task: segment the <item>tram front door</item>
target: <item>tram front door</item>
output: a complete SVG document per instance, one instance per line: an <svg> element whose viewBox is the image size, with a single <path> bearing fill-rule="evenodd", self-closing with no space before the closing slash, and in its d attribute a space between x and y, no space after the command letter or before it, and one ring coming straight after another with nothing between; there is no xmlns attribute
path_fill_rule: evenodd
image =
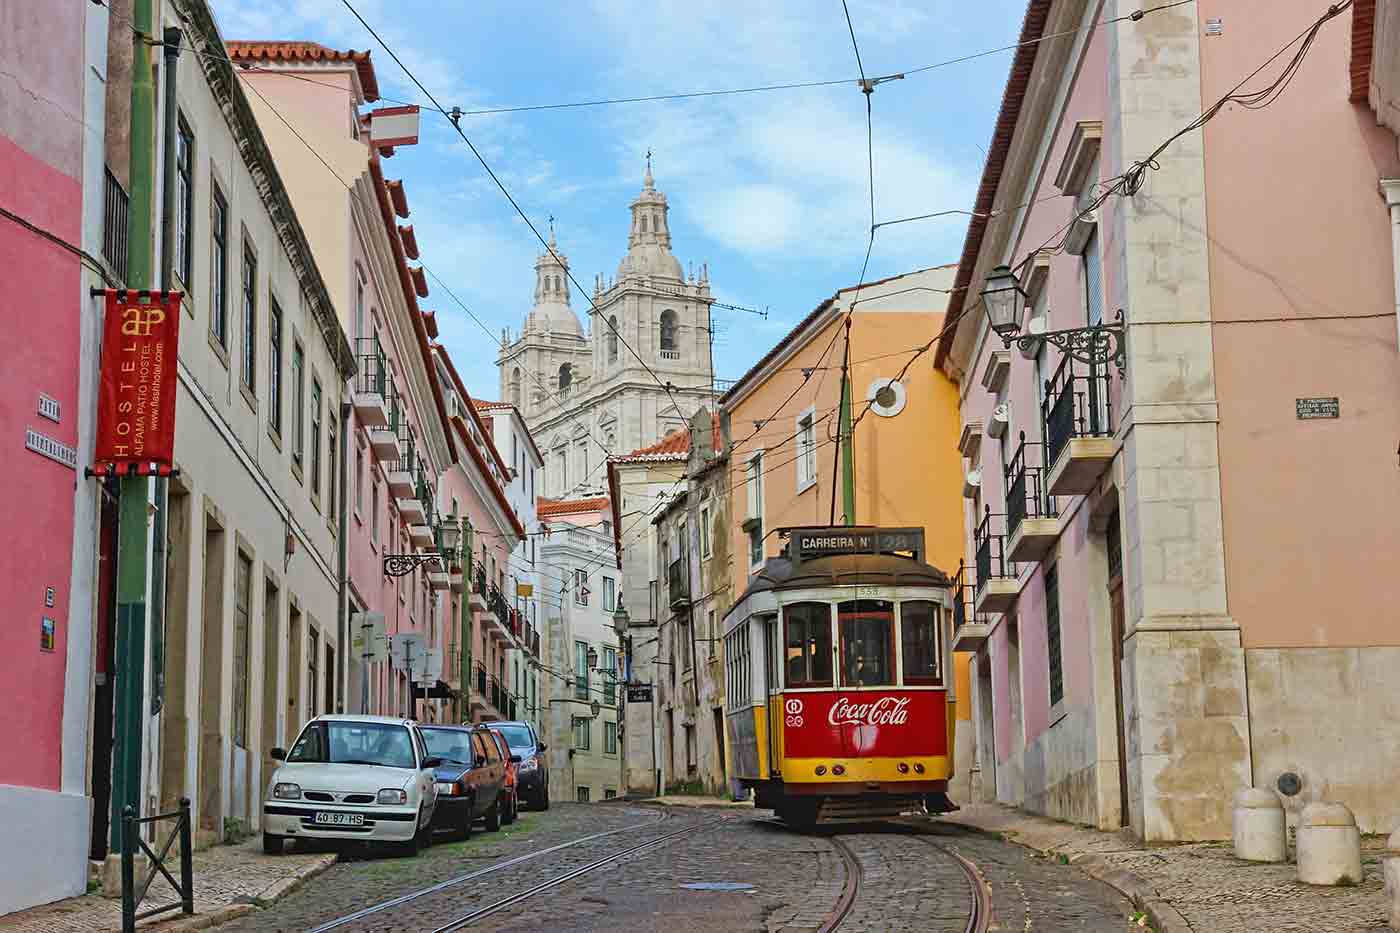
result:
<svg viewBox="0 0 1400 933"><path fill-rule="evenodd" d="M763 625L764 642L763 693L767 725L769 777L780 776L780 730L783 724L782 710L774 710L775 697L782 689L777 677L780 663L777 616L766 620Z"/></svg>

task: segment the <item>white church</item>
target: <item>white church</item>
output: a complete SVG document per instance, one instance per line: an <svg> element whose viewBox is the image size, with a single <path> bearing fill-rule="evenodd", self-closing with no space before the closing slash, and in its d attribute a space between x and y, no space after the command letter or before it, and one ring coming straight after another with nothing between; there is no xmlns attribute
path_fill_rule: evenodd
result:
<svg viewBox="0 0 1400 933"><path fill-rule="evenodd" d="M615 280L596 275L586 330L571 301L567 256L558 249L551 224L548 250L537 257L533 305L516 340L507 334L499 362L501 397L517 406L546 459L540 494L555 498L576 497L605 488L607 451L620 456L655 442L671 431L684 427L691 414L714 398L710 306L712 302L707 266L701 265L698 274L686 274L671 249L667 197L654 186L649 157L642 190L632 203L627 254L620 260Z"/></svg>

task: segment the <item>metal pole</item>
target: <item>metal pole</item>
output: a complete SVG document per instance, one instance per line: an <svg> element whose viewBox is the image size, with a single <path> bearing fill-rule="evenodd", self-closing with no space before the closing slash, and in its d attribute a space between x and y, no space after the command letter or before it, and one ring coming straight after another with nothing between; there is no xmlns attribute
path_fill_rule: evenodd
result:
<svg viewBox="0 0 1400 933"><path fill-rule="evenodd" d="M142 726L148 546L147 511L150 484L146 476L128 475L119 480L116 604L116 696L110 838L111 848L125 854L127 839L122 818L129 809L133 815L140 802ZM130 128L130 192L128 222L128 287L139 290L151 288L154 268L152 235L155 179L155 91L150 47L155 0L134 0L132 11L133 45ZM129 865L124 864L124 887Z"/></svg>
<svg viewBox="0 0 1400 933"><path fill-rule="evenodd" d="M340 432L338 476L339 493L338 538L338 567L339 581L338 604L338 630L341 673L336 679L337 685L342 684L339 711L343 713L349 686L349 661L351 656L350 621L348 611L348 555L349 519L347 463L350 449L349 424L351 405L348 401L341 404L339 428ZM337 358L342 353L337 340ZM360 712L367 713L363 705Z"/></svg>
<svg viewBox="0 0 1400 933"><path fill-rule="evenodd" d="M135 929L135 878L134 861L135 837L134 810L132 806L128 805L122 808L117 831L122 838L121 852L122 906L121 904L123 933L132 933Z"/></svg>
<svg viewBox="0 0 1400 933"><path fill-rule="evenodd" d="M361 625L362 651L361 655L362 665L361 688L361 712L366 714L370 713L369 704L369 668L370 660L373 656L370 640L372 636L372 625L362 620Z"/></svg>
<svg viewBox="0 0 1400 933"><path fill-rule="evenodd" d="M662 774L659 758L659 735L657 721L656 677L654 669L651 697L651 721L653 737L652 748L653 767L655 784L655 795L659 797L663 795Z"/></svg>
<svg viewBox="0 0 1400 933"><path fill-rule="evenodd" d="M194 914L192 851L191 803L187 797L182 797L179 802L180 814L179 830L180 834L181 864L182 909L185 914Z"/></svg>

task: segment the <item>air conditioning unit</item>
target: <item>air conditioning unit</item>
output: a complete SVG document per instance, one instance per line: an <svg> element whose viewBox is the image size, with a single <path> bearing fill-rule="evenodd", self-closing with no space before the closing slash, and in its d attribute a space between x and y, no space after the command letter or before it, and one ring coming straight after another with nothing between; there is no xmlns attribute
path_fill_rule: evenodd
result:
<svg viewBox="0 0 1400 933"><path fill-rule="evenodd" d="M1029 318L1022 337L1036 337L1042 335L1049 329L1047 315L1037 315ZM1024 359L1033 360L1038 354L1042 345L1039 340L1029 345L1020 347L1020 353Z"/></svg>
<svg viewBox="0 0 1400 933"><path fill-rule="evenodd" d="M1007 432L1011 415L1010 403L1004 402L996 406L989 420L987 432L992 438L1001 439Z"/></svg>
<svg viewBox="0 0 1400 933"><path fill-rule="evenodd" d="M979 492L982 478L982 471L980 467L969 471L966 475L963 490L963 497L969 499L975 499Z"/></svg>

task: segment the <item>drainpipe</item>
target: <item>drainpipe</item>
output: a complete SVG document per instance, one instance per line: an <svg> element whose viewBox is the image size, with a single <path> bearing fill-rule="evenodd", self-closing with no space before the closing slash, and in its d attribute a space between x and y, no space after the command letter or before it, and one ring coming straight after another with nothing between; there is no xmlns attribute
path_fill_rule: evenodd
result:
<svg viewBox="0 0 1400 933"><path fill-rule="evenodd" d="M347 464L350 447L349 429L351 406L350 402L343 402L340 408L340 434L338 476L339 495L338 538L338 562L339 590L338 597L339 631L338 653L340 657L340 681L342 685L337 712L344 712L349 685L350 644L348 606L348 546L349 516L347 482ZM362 708L361 713L367 713L368 709ZM342 353L338 346L337 357Z"/></svg>
<svg viewBox="0 0 1400 933"><path fill-rule="evenodd" d="M172 290L175 263L176 211L175 189L176 169L176 138L178 122L177 83L177 62L180 51L181 31L173 26L163 32L164 118L160 288L164 291ZM154 478L155 511L152 524L152 543L150 601L152 688L150 715L155 716L162 711L166 679L164 650L165 644L165 586L166 582L168 477Z"/></svg>

